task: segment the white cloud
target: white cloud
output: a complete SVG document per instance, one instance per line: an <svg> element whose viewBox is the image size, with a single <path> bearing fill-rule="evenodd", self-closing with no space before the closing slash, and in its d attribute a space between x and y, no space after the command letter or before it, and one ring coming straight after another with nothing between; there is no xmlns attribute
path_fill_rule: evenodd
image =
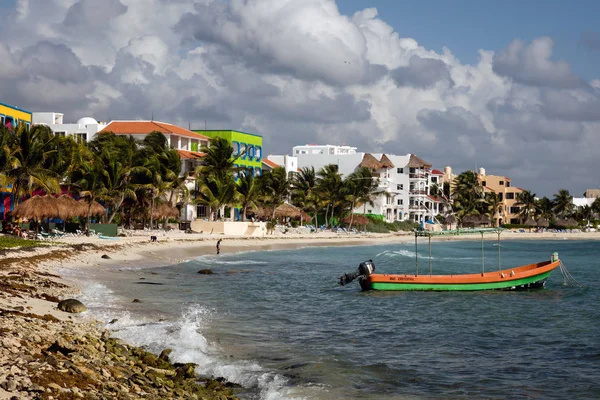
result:
<svg viewBox="0 0 600 400"><path fill-rule="evenodd" d="M478 165L487 167L489 173L509 175L515 183L546 195L569 183L577 193L589 185L584 174L571 175L570 168L600 169L600 162L590 149L600 145L599 130L600 79L587 83L574 74L567 62L552 59L553 40L544 36L527 43L515 40L504 49L481 49L477 64L461 64L447 47L440 53L424 48L417 39L403 37L379 17L377 10L371 7L349 16L341 15L334 0L19 0L13 13L0 28L0 100L36 111L61 111L71 120L90 115L100 120L154 117L186 126L228 128L259 132L265 136L265 151L273 153L289 152L292 145L305 142L335 142L357 145L368 151L382 150L402 154L413 151L440 168L449 163L458 171ZM579 154L574 159L563 154Z"/></svg>

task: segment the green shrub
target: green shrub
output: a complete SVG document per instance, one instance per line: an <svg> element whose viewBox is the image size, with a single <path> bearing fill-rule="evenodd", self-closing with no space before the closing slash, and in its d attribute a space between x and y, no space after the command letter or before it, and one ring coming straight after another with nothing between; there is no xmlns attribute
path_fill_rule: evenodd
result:
<svg viewBox="0 0 600 400"><path fill-rule="evenodd" d="M295 220L291 220L290 223L291 227L294 228L298 227L299 225L299 221Z"/></svg>
<svg viewBox="0 0 600 400"><path fill-rule="evenodd" d="M33 240L27 240L16 237L6 236L0 238L0 249L6 249L10 248L23 247L29 248L43 246L45 245L39 241Z"/></svg>

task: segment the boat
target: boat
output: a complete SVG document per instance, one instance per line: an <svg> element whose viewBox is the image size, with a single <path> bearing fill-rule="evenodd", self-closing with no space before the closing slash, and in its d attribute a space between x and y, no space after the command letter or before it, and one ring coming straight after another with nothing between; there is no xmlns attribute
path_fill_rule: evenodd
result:
<svg viewBox="0 0 600 400"><path fill-rule="evenodd" d="M496 290L514 290L543 288L551 272L562 264L556 252L552 254L550 260L504 269L500 267L500 247L498 243L498 271L485 272L485 264L483 240L483 233L497 232L499 241L501 229L488 229L435 232L415 231L415 247L417 248L417 239L420 235L429 237L430 253L430 269L429 274L419 274L418 254L416 250L416 274L381 274L375 273L375 265L372 260L363 261L356 272L344 274L339 279L340 285L345 285L358 278L362 290L399 291L467 291ZM462 233L482 233L482 271L478 273L445 275L432 275L431 258L431 237L440 234L459 234Z"/></svg>

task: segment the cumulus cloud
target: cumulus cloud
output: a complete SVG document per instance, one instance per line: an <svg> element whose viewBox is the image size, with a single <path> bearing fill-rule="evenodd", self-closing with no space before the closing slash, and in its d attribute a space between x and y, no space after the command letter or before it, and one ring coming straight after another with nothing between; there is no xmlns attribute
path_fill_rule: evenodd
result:
<svg viewBox="0 0 600 400"><path fill-rule="evenodd" d="M494 57L494 72L502 76L512 79L517 82L529 85L559 88L575 88L584 86L585 84L581 79L573 74L569 65L564 61L559 61L555 62L550 59L552 55L553 47L553 42L551 38L547 37L542 37L534 40L528 46L522 40L515 40L505 49L497 53Z"/></svg>
<svg viewBox="0 0 600 400"><path fill-rule="evenodd" d="M567 62L553 59L553 40L544 36L527 43L515 39L503 49L481 49L476 64L462 64L447 47L441 53L426 48L415 38L403 37L381 18L374 7L361 10L352 15L341 15L335 0L18 0L0 27L0 101L35 111L62 111L68 121L89 115L100 120L154 118L195 128L236 129L263 134L266 153L288 153L293 145L318 142L355 145L364 150L401 154L414 152L439 168L451 164L456 172L484 165L488 172L510 176L515 184L549 196L565 185L577 194L590 185L585 174L571 174L571 169L600 169L594 148L600 144L600 78L587 82L575 75ZM593 49L595 35L584 34L580 43Z"/></svg>

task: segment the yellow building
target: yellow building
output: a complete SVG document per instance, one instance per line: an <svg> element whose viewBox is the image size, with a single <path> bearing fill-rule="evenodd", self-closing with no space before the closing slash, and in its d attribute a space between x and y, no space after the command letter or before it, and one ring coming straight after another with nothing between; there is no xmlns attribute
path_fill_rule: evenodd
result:
<svg viewBox="0 0 600 400"><path fill-rule="evenodd" d="M32 120L32 116L31 112L0 102L0 124L4 126L8 126L15 130L22 123L29 127Z"/></svg>
<svg viewBox="0 0 600 400"><path fill-rule="evenodd" d="M502 202L503 206L501 210L494 216L494 220L500 225L505 224L518 224L521 222L519 218L520 207L515 203L518 203L518 194L524 191L523 189L511 186L511 179L505 176L487 175L486 176L485 169L481 168L479 169L478 178L483 186L485 192L493 192L497 194Z"/></svg>

